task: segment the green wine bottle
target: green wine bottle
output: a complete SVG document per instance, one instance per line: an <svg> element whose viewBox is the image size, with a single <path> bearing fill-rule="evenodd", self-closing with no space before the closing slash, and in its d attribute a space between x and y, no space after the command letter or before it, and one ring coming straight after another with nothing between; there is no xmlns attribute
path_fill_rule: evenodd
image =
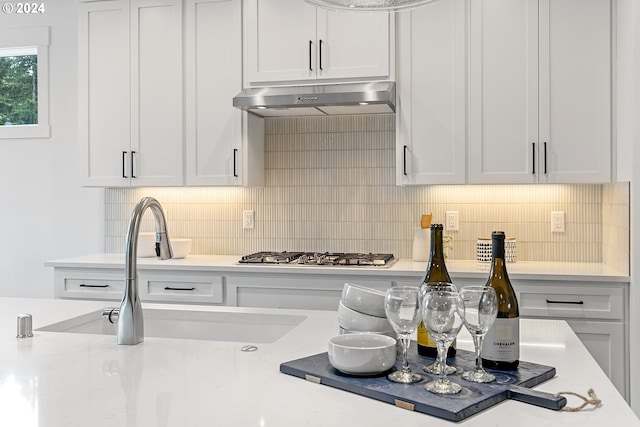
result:
<svg viewBox="0 0 640 427"><path fill-rule="evenodd" d="M442 224L433 224L430 226L431 238L431 244L429 262L422 281L422 286L432 286L436 283L452 283L452 282L446 267L443 246L443 228ZM431 338L423 322L421 322L417 330L417 343L418 353L423 356L432 357L437 357L437 349L435 341ZM448 350L447 357L452 357L456 355L455 340Z"/></svg>
<svg viewBox="0 0 640 427"><path fill-rule="evenodd" d="M487 286L491 286L495 290L498 300L498 312L496 320L484 339L482 351L482 365L486 368L501 370L516 370L519 363L519 309L515 292L510 282L506 268L504 243L505 239L505 232L495 231L492 235L492 261Z"/></svg>

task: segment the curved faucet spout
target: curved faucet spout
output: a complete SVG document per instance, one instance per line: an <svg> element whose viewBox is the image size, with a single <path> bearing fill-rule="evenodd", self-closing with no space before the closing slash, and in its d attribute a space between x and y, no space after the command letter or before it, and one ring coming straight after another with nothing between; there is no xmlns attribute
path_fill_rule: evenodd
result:
<svg viewBox="0 0 640 427"><path fill-rule="evenodd" d="M117 330L117 344L134 345L143 342L144 336L143 316L138 289L137 264L137 244L141 220L146 210L150 208L154 216L156 232L156 253L159 259L170 259L172 255L169 238L167 233L166 220L161 205L155 198L145 197L135 206L130 219L126 241L125 259L125 273L126 277L124 294L119 311Z"/></svg>

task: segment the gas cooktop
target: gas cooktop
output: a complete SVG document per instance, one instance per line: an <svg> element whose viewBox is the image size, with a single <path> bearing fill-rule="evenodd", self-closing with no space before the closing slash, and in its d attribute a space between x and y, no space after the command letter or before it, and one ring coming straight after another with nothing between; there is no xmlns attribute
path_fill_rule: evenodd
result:
<svg viewBox="0 0 640 427"><path fill-rule="evenodd" d="M339 266L388 267L396 260L392 254L364 253L304 252L270 252L264 251L248 255L243 256L239 262L245 264L280 264L295 265L318 266Z"/></svg>

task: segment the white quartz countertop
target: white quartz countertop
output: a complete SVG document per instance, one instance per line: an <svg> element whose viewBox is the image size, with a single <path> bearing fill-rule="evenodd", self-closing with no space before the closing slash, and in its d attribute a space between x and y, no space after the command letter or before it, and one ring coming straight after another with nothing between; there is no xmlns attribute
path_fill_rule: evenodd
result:
<svg viewBox="0 0 640 427"><path fill-rule="evenodd" d="M424 273L427 263L403 259L398 260L388 268L372 267L318 267L294 265L239 264L240 255L190 255L183 259L159 260L155 258L138 258L138 269L209 271L236 273L301 273L353 275L370 274L374 271L377 276L395 277L399 279L418 277ZM605 264L580 262L549 262L520 261L506 265L511 279L522 280L551 280L597 282L630 282L628 273L618 271ZM124 268L125 258L123 254L101 253L49 261L45 262L45 266L77 268ZM487 278L489 264L480 264L474 260L458 260L450 259L446 261L448 270L453 278Z"/></svg>
<svg viewBox="0 0 640 427"><path fill-rule="evenodd" d="M33 314L34 329L57 321L103 308L102 302L0 298L0 426L62 427L241 426L245 427L356 426L378 427L447 426L452 425L506 427L532 426L599 427L605 425L640 426L640 422L579 340L564 321L536 320L521 320L521 359L556 367L557 375L535 388L547 392L573 391L584 395L592 387L603 402L602 407L574 413L550 410L515 401L506 401L461 422L456 423L413 412L368 398L279 373L280 363L326 351L326 341L337 332L336 312L190 306L144 306L174 309L296 314L306 316L305 320L274 343L259 344L256 352L241 352L240 348L247 343L148 338L138 346L117 346L113 336L74 334L35 331L33 338L16 339L16 316L21 313ZM459 338L459 348L471 349L470 337L463 333ZM569 406L578 406L582 401L569 397Z"/></svg>

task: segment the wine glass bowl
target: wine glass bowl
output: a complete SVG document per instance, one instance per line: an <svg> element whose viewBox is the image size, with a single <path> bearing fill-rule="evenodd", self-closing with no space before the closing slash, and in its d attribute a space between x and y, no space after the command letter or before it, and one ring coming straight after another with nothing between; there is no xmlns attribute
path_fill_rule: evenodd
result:
<svg viewBox="0 0 640 427"><path fill-rule="evenodd" d="M462 304L460 309L463 322L473 339L475 350L475 356L476 362L473 370L463 372L462 378L468 381L480 383L485 383L495 381L495 376L482 368L481 358L482 344L484 337L493 324L497 316L498 306L497 296L493 288L489 286L465 286L460 291L460 296Z"/></svg>
<svg viewBox="0 0 640 427"><path fill-rule="evenodd" d="M391 373L387 376L390 381L407 384L421 381L423 379L422 375L411 372L407 357L407 351L410 344L411 335L416 329L421 320L420 303L420 289L416 287L405 286L403 287L393 287L388 289L385 298L385 310L387 317L397 334L402 347L402 369Z"/></svg>
<svg viewBox="0 0 640 427"><path fill-rule="evenodd" d="M456 292L457 288L452 283L448 282L434 282L423 285L421 288L421 294L420 301L424 301L424 297L426 293L435 290L447 291L451 291ZM440 373L441 365L437 361L429 365L424 366L423 370L428 373L437 375ZM457 373L457 369L454 367L446 364L446 360L445 359L444 368L447 375Z"/></svg>
<svg viewBox="0 0 640 427"><path fill-rule="evenodd" d="M454 394L459 392L462 388L459 384L451 382L446 376L447 374L445 367L446 354L449 347L455 339L463 324L460 308L462 304L460 296L457 292L449 290L433 290L425 294L421 310L424 324L429 333L436 343L438 352L437 362L440 367L438 374L439 378L426 384L425 388L433 393L444 394Z"/></svg>

